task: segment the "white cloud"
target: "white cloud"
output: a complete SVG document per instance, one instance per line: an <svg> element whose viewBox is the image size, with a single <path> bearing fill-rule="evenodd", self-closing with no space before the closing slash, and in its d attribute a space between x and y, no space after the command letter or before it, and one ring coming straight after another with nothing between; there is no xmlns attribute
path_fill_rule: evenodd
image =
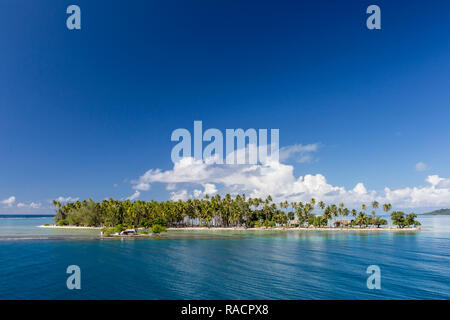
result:
<svg viewBox="0 0 450 320"><path fill-rule="evenodd" d="M193 196L196 198L201 198L202 196L202 191L197 189L193 190Z"/></svg>
<svg viewBox="0 0 450 320"><path fill-rule="evenodd" d="M215 194L218 191L215 185L213 184L207 183L203 185L204 187L204 194L211 195Z"/></svg>
<svg viewBox="0 0 450 320"><path fill-rule="evenodd" d="M385 199L402 207L431 207L446 206L450 205L450 179L438 177L437 175L427 176L426 180L430 185L420 187L406 188L392 190L388 188L385 188Z"/></svg>
<svg viewBox="0 0 450 320"><path fill-rule="evenodd" d="M79 200L79 198L77 197L73 197L67 196L69 197L63 197L61 196L59 197L55 200L62 203L69 202L75 202Z"/></svg>
<svg viewBox="0 0 450 320"><path fill-rule="evenodd" d="M125 199L128 200L132 201L136 199L140 196L140 191L136 190L135 193Z"/></svg>
<svg viewBox="0 0 450 320"><path fill-rule="evenodd" d="M245 193L251 197L262 197L270 195L276 199L296 201L301 199L306 200L313 196L325 200L340 197L347 197L350 201L354 202L357 195L359 200L370 200L373 195L373 192L367 192L362 184L358 184L354 190L346 191L344 187L338 187L328 184L323 175L307 175L296 178L293 173L293 166L269 161L265 164L255 165L222 165L210 164L191 158L185 158L175 164L173 170L162 171L158 169L148 171L140 177L137 183L154 183L158 182L170 184L187 183L204 186L205 191L200 192L197 188L193 196L199 196L205 193L218 193L217 185L221 186L220 193ZM173 191L172 195L180 196ZM183 195L188 196L187 190Z"/></svg>
<svg viewBox="0 0 450 320"><path fill-rule="evenodd" d="M367 191L363 183L358 183L354 188L353 190L356 194L363 195L367 193Z"/></svg>
<svg viewBox="0 0 450 320"><path fill-rule="evenodd" d="M27 208L36 209L41 208L42 204L40 203L31 202L30 204L20 203L17 204L17 207L20 208Z"/></svg>
<svg viewBox="0 0 450 320"><path fill-rule="evenodd" d="M188 199L188 191L185 189L183 189L177 192L171 192L171 200L177 201L178 200L183 200L183 201Z"/></svg>
<svg viewBox="0 0 450 320"><path fill-rule="evenodd" d="M31 207L29 208L33 208L36 209L41 207L41 203L39 203L31 202L29 206Z"/></svg>
<svg viewBox="0 0 450 320"><path fill-rule="evenodd" d="M8 205L6 206L10 207L14 204L16 200L15 196L12 196L8 198L1 201L0 203L3 204Z"/></svg>
<svg viewBox="0 0 450 320"><path fill-rule="evenodd" d="M313 197L328 203L344 202L348 207L355 206L376 200L381 203L390 202L394 206L404 208L414 208L450 205L450 180L434 175L430 176L426 179L427 185L419 187L392 189L386 187L383 191L367 190L362 182L357 183L353 189L347 189L342 186L330 185L322 174L311 175L307 174L303 176L295 177L293 166L270 160L263 164L253 165L219 165L189 158L184 158L175 164L172 170L151 169L133 183L138 184L166 183L172 190L181 184L185 187L179 191L171 192L172 199L186 199L192 197L202 197L206 194L217 193L223 194L228 193L232 194L243 193L250 197L264 197L270 194L276 202L281 200L296 201L306 201ZM189 194L186 184L194 186L193 194ZM203 185L204 191L194 187Z"/></svg>
<svg viewBox="0 0 450 320"><path fill-rule="evenodd" d="M427 163L426 165L424 162L418 162L417 164L416 162L415 169L417 171L424 171L428 169Z"/></svg>
<svg viewBox="0 0 450 320"><path fill-rule="evenodd" d="M296 161L300 163L304 163L313 161L313 157L312 157L311 153L318 151L319 147L319 143L312 144L306 144L308 145L297 144L280 148L279 153L279 161L283 161L287 160L296 156Z"/></svg>
<svg viewBox="0 0 450 320"><path fill-rule="evenodd" d="M442 178L441 178L437 175L432 175L427 177L426 181L432 185L433 186L440 189L450 188L450 179Z"/></svg>
<svg viewBox="0 0 450 320"><path fill-rule="evenodd" d="M196 198L204 198L206 195L211 196L218 192L218 191L215 185L210 183L205 183L204 185L203 183L204 191L197 189L196 188L193 192L193 197Z"/></svg>
<svg viewBox="0 0 450 320"><path fill-rule="evenodd" d="M143 182L136 184L138 185L133 186L133 189L143 191L148 191L150 188L150 184L146 183L141 183Z"/></svg>

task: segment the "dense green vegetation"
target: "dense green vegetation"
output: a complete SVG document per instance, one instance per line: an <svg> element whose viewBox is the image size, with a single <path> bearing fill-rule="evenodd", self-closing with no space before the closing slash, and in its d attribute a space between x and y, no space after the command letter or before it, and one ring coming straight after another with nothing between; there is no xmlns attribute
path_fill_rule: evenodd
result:
<svg viewBox="0 0 450 320"><path fill-rule="evenodd" d="M56 211L55 222L59 225L90 226L100 226L105 227L104 232L108 234L122 231L125 228L157 228L152 233L159 233L166 227L191 227L195 226L214 227L273 227L278 226L323 227L332 226L333 219L340 217L351 219L346 221L350 227L365 227L374 226L378 227L389 224L386 220L376 216L376 211L379 207L379 202L372 201L370 214L367 213L367 207L364 203L359 210L346 208L343 203L326 205L323 201L316 203L316 199L312 199L308 202L282 202L276 205L269 195L266 199L254 198L247 199L244 195L239 195L234 198L227 194L223 199L218 195L211 198L170 201L122 201L111 199L96 203L92 199L63 204L53 200ZM395 211L391 216L393 224L401 228L420 224L415 218L415 214L406 215L402 212ZM389 212L393 206L385 204L381 207L385 213Z"/></svg>
<svg viewBox="0 0 450 320"><path fill-rule="evenodd" d="M124 225L119 224L119 225L112 227L104 227L102 230L104 235L107 236L117 233L119 233L125 229L123 226ZM61 225L61 223L57 223L60 225Z"/></svg>
<svg viewBox="0 0 450 320"><path fill-rule="evenodd" d="M412 226L419 226L422 224L416 220L414 219L418 216L417 215L413 213L404 215L404 213L399 211L396 211L391 213L391 218L393 222L393 225L395 225L401 228Z"/></svg>
<svg viewBox="0 0 450 320"><path fill-rule="evenodd" d="M450 209L438 209L440 210L435 210L431 212L421 214L424 215L450 215Z"/></svg>
<svg viewBox="0 0 450 320"><path fill-rule="evenodd" d="M166 230L166 228L160 225L156 224L154 225L153 225L151 229L152 233L156 234L160 234L161 232L165 232Z"/></svg>

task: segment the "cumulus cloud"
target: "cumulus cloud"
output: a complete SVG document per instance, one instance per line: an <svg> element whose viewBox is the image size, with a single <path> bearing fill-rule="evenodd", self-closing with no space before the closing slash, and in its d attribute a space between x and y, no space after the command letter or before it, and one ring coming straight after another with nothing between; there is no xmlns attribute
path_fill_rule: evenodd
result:
<svg viewBox="0 0 450 320"><path fill-rule="evenodd" d="M219 190L217 190L215 185L213 184L207 183L203 185L204 187L204 194L210 195L214 195Z"/></svg>
<svg viewBox="0 0 450 320"><path fill-rule="evenodd" d="M424 162L418 162L417 164L416 162L415 169L417 171L424 171L428 169L427 163L426 165Z"/></svg>
<svg viewBox="0 0 450 320"><path fill-rule="evenodd" d="M61 196L59 197L55 200L62 203L69 202L75 202L79 200L79 198L77 197L69 197L71 196L65 197Z"/></svg>
<svg viewBox="0 0 450 320"><path fill-rule="evenodd" d="M174 164L173 169L164 171L159 169L151 169L146 172L133 183L137 185L148 185L149 188L152 183L165 183L172 190L176 190L176 186L183 185L183 189L171 192L171 199L186 199L194 197L202 197L206 194L218 193L222 194L229 193L233 195L243 193L250 197L264 197L270 194L277 201L285 200L290 201L306 201L313 197L328 203L344 202L348 206L358 206L362 203L366 203L376 200L382 203L389 202L398 207L407 208L412 208L450 205L450 179L442 178L436 175L428 176L425 186L409 188L391 189L387 187L380 191L368 190L362 182L357 183L353 188L348 189L343 186L337 186L330 184L322 174L307 174L303 176L295 177L293 166L270 160L263 164L251 165L220 165L190 158L183 158L178 162ZM185 185L191 185L195 189L190 193ZM200 190L197 186L202 186L205 190Z"/></svg>
<svg viewBox="0 0 450 320"><path fill-rule="evenodd" d="M184 158L175 164L172 170L163 171L158 169L152 169L146 172L136 183L145 183L149 184L157 182L171 184L189 183L195 185L201 185L205 188L204 192L197 189L192 196L219 192L216 185L221 185L220 192L233 194L244 193L251 197L263 197L270 194L273 198L293 201L309 199L313 196L325 200L338 197L345 198L350 201L357 200L370 200L373 196L373 192L368 192L362 183L355 186L354 190L347 190L343 187L329 185L324 176L319 174L315 175L307 175L296 178L293 172L293 166L274 161L256 165L221 165L211 164L191 158ZM188 193L183 191L182 195L188 197ZM174 196L181 196L176 192L172 192Z"/></svg>
<svg viewBox="0 0 450 320"><path fill-rule="evenodd" d="M211 196L218 192L218 191L215 185L210 183L205 183L204 185L203 183L204 190L195 189L193 192L193 197L196 198L204 198L206 195Z"/></svg>
<svg viewBox="0 0 450 320"><path fill-rule="evenodd" d="M177 201L178 200L184 200L182 201L189 199L188 192L186 189L182 189L182 190L175 192L171 192L171 200Z"/></svg>
<svg viewBox="0 0 450 320"><path fill-rule="evenodd" d="M385 199L402 207L429 207L446 206L450 205L450 179L442 178L437 175L427 176L428 185L420 187L405 188L393 190L386 188L384 197Z"/></svg>
<svg viewBox="0 0 450 320"><path fill-rule="evenodd" d="M432 175L427 177L426 181L434 187L441 189L443 189L450 188L450 179L442 178L437 175Z"/></svg>
<svg viewBox="0 0 450 320"><path fill-rule="evenodd" d="M211 196L218 192L215 185L214 184L206 183L207 184L203 184L204 190L196 189L195 189L191 192L190 192L186 189L182 189L178 191L175 191L171 192L171 200L177 201L178 200L185 200L195 198L204 198L206 195Z"/></svg>
<svg viewBox="0 0 450 320"><path fill-rule="evenodd" d="M17 206L19 208L26 208L37 209L41 208L42 204L40 203L39 203L32 202L28 204L22 203L18 203Z"/></svg>
<svg viewBox="0 0 450 320"><path fill-rule="evenodd" d="M1 201L0 202L2 204L4 204L8 206L9 207L10 207L14 204L16 200L15 196L12 196L8 198Z"/></svg>

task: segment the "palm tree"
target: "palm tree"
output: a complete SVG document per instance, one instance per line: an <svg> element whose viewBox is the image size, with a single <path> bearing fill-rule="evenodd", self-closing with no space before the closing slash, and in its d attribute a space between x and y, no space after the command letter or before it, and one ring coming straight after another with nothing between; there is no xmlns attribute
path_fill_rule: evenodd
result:
<svg viewBox="0 0 450 320"><path fill-rule="evenodd" d="M280 203L280 207L284 209L288 208L289 205L287 201L282 202Z"/></svg>
<svg viewBox="0 0 450 320"><path fill-rule="evenodd" d="M301 225L309 221L309 218L312 214L313 209L314 211L314 206L310 203L306 203L303 207L303 204L298 206L298 212L299 222Z"/></svg>
<svg viewBox="0 0 450 320"><path fill-rule="evenodd" d="M338 209L337 210L337 216L343 215L344 205L345 204L341 202L339 205Z"/></svg>
<svg viewBox="0 0 450 320"><path fill-rule="evenodd" d="M325 206L325 203L322 201L321 200L318 204L318 207L322 210L324 210Z"/></svg>
<svg viewBox="0 0 450 320"><path fill-rule="evenodd" d="M378 209L379 205L380 204L376 201L373 201L371 205L373 206L371 207L375 210Z"/></svg>
<svg viewBox="0 0 450 320"><path fill-rule="evenodd" d="M333 216L333 210L331 205L330 205L326 207L323 213L323 217L328 220L331 220Z"/></svg>
<svg viewBox="0 0 450 320"><path fill-rule="evenodd" d="M61 206L61 202L54 200L52 200L52 203L55 207L60 208Z"/></svg>
<svg viewBox="0 0 450 320"><path fill-rule="evenodd" d="M361 227L363 226L367 226L368 224L368 219L366 213L362 212L361 211L355 220L355 223Z"/></svg>
<svg viewBox="0 0 450 320"><path fill-rule="evenodd" d="M344 208L342 211L342 215L345 217L347 217L349 214L349 209L348 208Z"/></svg>
<svg viewBox="0 0 450 320"><path fill-rule="evenodd" d="M120 228L129 226L149 228L156 224L166 227L193 226L214 226L218 227L237 226L251 227L257 225L272 226L279 225L284 226L297 217L300 225L308 224L320 227L327 225L328 221L341 215L346 217L351 213L355 218L352 223L364 227L370 225L378 226L385 224L386 220L377 218L375 214L379 204L375 200L371 204L372 208L371 213L374 217L367 217L365 203L361 207L363 211L358 213L356 209L348 210L342 202L338 206L334 204L326 205L322 200L317 203L322 212L321 216L313 214L316 201L313 197L308 203L283 201L278 204L273 203L270 195L263 200L259 198L246 198L244 194L232 196L228 194L221 198L219 194L211 197L206 196L202 199L190 199L186 201L151 201L147 202L139 200L133 201L128 200L122 201L111 199L104 200L98 204L91 199L62 204L55 200L51 202L56 208L55 222L60 224L114 227ZM385 204L382 209L386 212L391 211L391 204ZM287 213L290 204L293 210Z"/></svg>

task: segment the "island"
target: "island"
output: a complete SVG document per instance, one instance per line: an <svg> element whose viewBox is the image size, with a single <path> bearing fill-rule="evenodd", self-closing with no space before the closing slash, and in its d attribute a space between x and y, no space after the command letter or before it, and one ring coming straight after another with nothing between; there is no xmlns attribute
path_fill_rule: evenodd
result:
<svg viewBox="0 0 450 320"><path fill-rule="evenodd" d="M420 214L421 215L450 215L450 209L438 209L440 210L435 210L431 212Z"/></svg>
<svg viewBox="0 0 450 320"><path fill-rule="evenodd" d="M91 199L61 204L58 200L52 202L55 207L55 225L48 225L42 227L57 228L93 228L100 229L102 236L117 236L136 237L155 236L168 230L201 230L205 229L238 230L284 230L288 229L303 230L409 230L419 230L420 222L416 220L417 215L413 213L406 214L401 211L394 211L390 213L391 227L387 220L377 215L377 209L382 209L386 214L392 210L391 204L380 205L377 201L372 201L370 205L362 204L359 209L346 207L344 203L334 204L326 204L322 201L317 201L313 198L306 202L292 202L284 201L276 204L270 195L264 199L258 198L248 198L244 195L232 196L228 194L222 198L220 195L200 199L157 201L126 200L122 201L110 198L101 202L96 202Z"/></svg>

